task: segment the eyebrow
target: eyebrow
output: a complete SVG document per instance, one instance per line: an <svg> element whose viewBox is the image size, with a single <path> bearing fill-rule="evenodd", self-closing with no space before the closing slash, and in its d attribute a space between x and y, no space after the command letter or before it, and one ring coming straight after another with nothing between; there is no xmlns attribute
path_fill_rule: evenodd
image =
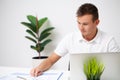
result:
<svg viewBox="0 0 120 80"><path fill-rule="evenodd" d="M88 22L84 22L82 23L78 21L77 20L78 23L83 24L88 24Z"/></svg>

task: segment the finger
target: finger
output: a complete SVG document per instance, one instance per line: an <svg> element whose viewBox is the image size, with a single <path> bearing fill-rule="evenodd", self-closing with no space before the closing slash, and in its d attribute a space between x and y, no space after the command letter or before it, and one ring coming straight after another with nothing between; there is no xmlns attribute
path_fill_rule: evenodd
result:
<svg viewBox="0 0 120 80"><path fill-rule="evenodd" d="M43 72L41 71L36 71L34 75L35 75L35 77L42 75Z"/></svg>
<svg viewBox="0 0 120 80"><path fill-rule="evenodd" d="M35 69L33 68L30 72L31 76L33 76L34 78L35 74Z"/></svg>
<svg viewBox="0 0 120 80"><path fill-rule="evenodd" d="M38 72L37 71L34 73L34 77L37 77L38 76Z"/></svg>
<svg viewBox="0 0 120 80"><path fill-rule="evenodd" d="M43 73L43 71L39 71L38 75L37 76L44 74Z"/></svg>

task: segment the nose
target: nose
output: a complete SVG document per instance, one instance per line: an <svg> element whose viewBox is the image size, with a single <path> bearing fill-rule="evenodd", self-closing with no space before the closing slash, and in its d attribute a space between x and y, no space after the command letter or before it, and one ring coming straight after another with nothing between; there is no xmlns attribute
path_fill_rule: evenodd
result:
<svg viewBox="0 0 120 80"><path fill-rule="evenodd" d="M80 30L83 30L84 28L82 24L79 25Z"/></svg>

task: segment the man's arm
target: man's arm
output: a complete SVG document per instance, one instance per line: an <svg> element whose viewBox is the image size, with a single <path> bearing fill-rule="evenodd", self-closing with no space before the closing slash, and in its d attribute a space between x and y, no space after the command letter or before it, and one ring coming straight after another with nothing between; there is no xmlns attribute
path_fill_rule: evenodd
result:
<svg viewBox="0 0 120 80"><path fill-rule="evenodd" d="M120 50L119 46L116 41L115 38L112 38L109 43L108 46L109 46L108 51L111 52L120 52Z"/></svg>
<svg viewBox="0 0 120 80"><path fill-rule="evenodd" d="M30 74L32 75L30 76L37 76L43 74L41 73L47 70L57 61L62 57L56 54L57 53L52 53L50 56L39 65L31 70Z"/></svg>

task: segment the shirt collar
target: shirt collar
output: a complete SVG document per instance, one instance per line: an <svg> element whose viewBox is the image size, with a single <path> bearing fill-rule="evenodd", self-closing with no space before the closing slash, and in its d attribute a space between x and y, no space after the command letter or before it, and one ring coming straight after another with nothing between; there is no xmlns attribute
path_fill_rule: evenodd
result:
<svg viewBox="0 0 120 80"><path fill-rule="evenodd" d="M92 43L93 42L100 43L101 39L100 41L101 37L100 39L101 32L98 28L98 31L95 37L95 38L90 41L86 41L83 37L80 31L79 31L78 35L79 33L79 38L78 38L80 42L84 41L85 42Z"/></svg>

